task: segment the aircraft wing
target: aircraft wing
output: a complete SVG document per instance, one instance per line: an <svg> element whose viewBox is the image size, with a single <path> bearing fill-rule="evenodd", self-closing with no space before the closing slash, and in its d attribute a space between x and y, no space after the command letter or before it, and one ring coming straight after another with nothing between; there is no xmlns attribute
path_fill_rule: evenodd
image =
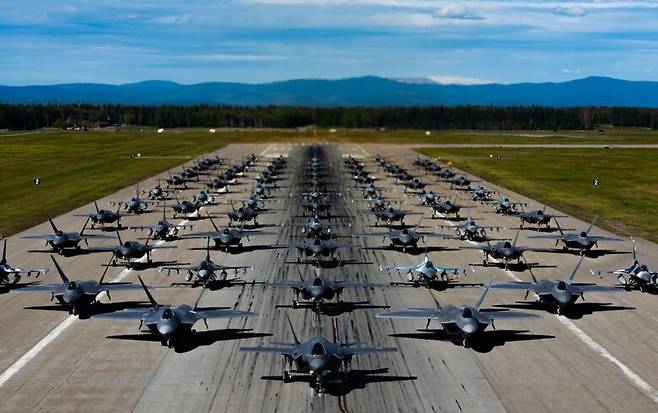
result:
<svg viewBox="0 0 658 413"><path fill-rule="evenodd" d="M394 352L398 351L396 347L365 347L357 345L351 345L343 347L343 351L349 355L366 354L377 353Z"/></svg>
<svg viewBox="0 0 658 413"><path fill-rule="evenodd" d="M98 289L101 291L116 291L125 290L138 289L142 289L142 286L127 282L118 282L116 283L103 283L98 285Z"/></svg>
<svg viewBox="0 0 658 413"><path fill-rule="evenodd" d="M120 311L108 313L93 315L90 317L101 319L110 319L133 320L139 320L145 318L150 312L143 309L125 309Z"/></svg>
<svg viewBox="0 0 658 413"><path fill-rule="evenodd" d="M596 241L618 242L623 242L627 240L617 238L602 236L590 236L590 238Z"/></svg>
<svg viewBox="0 0 658 413"><path fill-rule="evenodd" d="M246 317L255 317L256 313L237 310L223 309L208 309L210 310L197 309L192 312L197 315L197 319L214 319L223 318Z"/></svg>
<svg viewBox="0 0 658 413"><path fill-rule="evenodd" d="M493 284L490 288L497 289L520 290L533 290L534 288L534 284L529 282L514 282L510 283Z"/></svg>
<svg viewBox="0 0 658 413"><path fill-rule="evenodd" d="M448 238L452 238L455 237L451 234L434 233L428 232L417 232L416 234L422 237L429 237Z"/></svg>
<svg viewBox="0 0 658 413"><path fill-rule="evenodd" d="M437 320L440 322L444 322L449 321L451 314L439 309L433 308L415 308L413 309L408 309L381 313L376 315L376 318L387 318L410 319L432 319Z"/></svg>
<svg viewBox="0 0 658 413"><path fill-rule="evenodd" d="M571 284L577 287L584 292L625 292L624 288L612 287L614 286L593 285L595 284L587 285L580 285L575 283Z"/></svg>
<svg viewBox="0 0 658 413"><path fill-rule="evenodd" d="M502 319L519 319L538 318L542 318L541 315L521 312L516 311L500 310L492 310L482 309L479 311L491 320Z"/></svg>
<svg viewBox="0 0 658 413"><path fill-rule="evenodd" d="M297 352L296 346L275 346L271 347L240 347L238 351L244 352L265 353L269 353L280 354L291 357Z"/></svg>
<svg viewBox="0 0 658 413"><path fill-rule="evenodd" d="M21 239L40 239L48 241L54 240L57 236L52 234L47 234L49 235L38 235L22 236Z"/></svg>
<svg viewBox="0 0 658 413"><path fill-rule="evenodd" d="M380 271L388 271L392 270L403 271L411 271L415 270L420 267L419 266L418 264L413 264L415 265L403 266L393 266L395 265L389 266L380 266Z"/></svg>
<svg viewBox="0 0 658 413"><path fill-rule="evenodd" d="M301 288L301 284L298 280L297 282L293 281L283 281L281 282L261 282L263 283L256 282L259 284L277 288Z"/></svg>
<svg viewBox="0 0 658 413"><path fill-rule="evenodd" d="M89 247L88 246L87 251L94 252L113 252L117 250L119 246L99 246L97 247Z"/></svg>
<svg viewBox="0 0 658 413"><path fill-rule="evenodd" d="M149 246L147 247L151 250L160 249L173 249L177 248L176 246L168 245L151 245L153 246Z"/></svg>
<svg viewBox="0 0 658 413"><path fill-rule="evenodd" d="M63 284L36 284L32 285L29 285L23 288L15 289L11 290L12 293L23 293L44 292L48 292L54 294L60 294L64 292L66 288Z"/></svg>

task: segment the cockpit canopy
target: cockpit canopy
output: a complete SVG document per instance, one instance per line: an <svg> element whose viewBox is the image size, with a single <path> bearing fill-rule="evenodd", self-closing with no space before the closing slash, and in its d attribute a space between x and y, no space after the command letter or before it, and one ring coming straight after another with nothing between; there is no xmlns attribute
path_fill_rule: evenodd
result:
<svg viewBox="0 0 658 413"><path fill-rule="evenodd" d="M173 318L174 315L172 310L169 308L168 308L164 310L162 315L162 319L168 320Z"/></svg>
<svg viewBox="0 0 658 413"><path fill-rule="evenodd" d="M557 289L561 291L565 291L567 287L567 284L563 281L559 281L556 287Z"/></svg>
<svg viewBox="0 0 658 413"><path fill-rule="evenodd" d="M315 343L312 348L311 353L318 356L326 354L326 351L322 343L318 342L319 343Z"/></svg>
<svg viewBox="0 0 658 413"><path fill-rule="evenodd" d="M67 285L67 290L73 290L77 289L77 283L74 281L70 281Z"/></svg>
<svg viewBox="0 0 658 413"><path fill-rule="evenodd" d="M316 277L313 281L313 285L314 287L318 287L323 285L323 281L320 277Z"/></svg>
<svg viewBox="0 0 658 413"><path fill-rule="evenodd" d="M473 317L473 313L471 309L469 308L464 308L462 311L462 317L465 318L471 318Z"/></svg>

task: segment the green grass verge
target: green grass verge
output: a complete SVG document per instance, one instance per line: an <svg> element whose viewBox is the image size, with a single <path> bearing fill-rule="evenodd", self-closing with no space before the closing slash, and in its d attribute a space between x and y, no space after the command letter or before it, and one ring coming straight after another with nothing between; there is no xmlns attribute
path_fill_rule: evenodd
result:
<svg viewBox="0 0 658 413"><path fill-rule="evenodd" d="M535 131L523 132L433 131L429 136L420 130L397 130L381 132L376 130L340 129L332 133L328 129L280 130L219 130L211 135L206 128L186 129L170 129L159 135L153 128L125 128L118 131L109 130L80 132L46 131L12 132L0 132L0 234L7 236L43 221L47 215L58 215L184 162L183 156L192 157L215 150L228 143L313 142L415 144L436 143L515 144L539 143L543 144L580 143L616 144L623 143L658 143L658 132L644 129L620 128L606 128L604 133L597 131ZM164 157L133 160L127 158L130 153ZM32 179L38 177L43 181L40 186L32 185Z"/></svg>
<svg viewBox="0 0 658 413"><path fill-rule="evenodd" d="M504 187L549 205L588 222L597 213L600 217L599 224L615 233L658 241L658 222L656 215L658 200L658 149L576 149L538 148L452 149L418 149L421 153L447 161L452 161L455 166ZM600 186L594 187L592 183L595 178L600 179ZM495 160L496 155L501 155L503 160Z"/></svg>

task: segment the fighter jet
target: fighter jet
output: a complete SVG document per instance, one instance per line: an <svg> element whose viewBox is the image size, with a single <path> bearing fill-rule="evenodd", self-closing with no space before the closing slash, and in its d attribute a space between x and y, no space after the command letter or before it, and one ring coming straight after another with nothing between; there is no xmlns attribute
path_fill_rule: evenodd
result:
<svg viewBox="0 0 658 413"><path fill-rule="evenodd" d="M215 248L228 252L231 248L238 249L242 248L242 238L246 238L248 241L250 236L269 235L274 235L271 233L260 231L247 231L242 228L228 228L220 229L216 224L210 215L206 212L207 215L215 231L186 234L180 237L184 239L197 238L204 238L211 237L215 244Z"/></svg>
<svg viewBox="0 0 658 413"><path fill-rule="evenodd" d="M103 209L99 209L96 201L94 201L95 209L96 212L88 214L82 215L77 214L74 216L80 216L89 217L92 223L90 228L95 228L96 225L100 225L102 226L108 224L116 223L117 228L121 228L120 220L122 216L119 212L120 205L118 208L117 206L117 211L112 211Z"/></svg>
<svg viewBox="0 0 658 413"><path fill-rule="evenodd" d="M540 304L554 305L558 314L563 314L565 310L580 298L584 299L584 293L599 292L620 292L624 290L614 287L604 286L588 283L574 283L574 279L579 268L585 257L583 256L578 262L566 280L553 280L545 279L537 280L530 270L532 282L517 282L498 284L493 285L492 288L512 290L526 290L525 300L531 290L538 296Z"/></svg>
<svg viewBox="0 0 658 413"><path fill-rule="evenodd" d="M526 205L528 204L520 202L515 202L511 201L508 197L502 197L495 201L487 201L481 202L484 204L493 205L496 213L500 214L511 215L519 214L518 207L528 206Z"/></svg>
<svg viewBox="0 0 658 413"><path fill-rule="evenodd" d="M444 169L439 172L438 176L443 179L450 179L454 177L455 177L456 173L453 170L449 169Z"/></svg>
<svg viewBox="0 0 658 413"><path fill-rule="evenodd" d="M421 200L421 204L425 206L431 206L435 204L439 201L440 196L431 190L425 190L419 194L420 200Z"/></svg>
<svg viewBox="0 0 658 413"><path fill-rule="evenodd" d="M460 219L459 212L464 207L455 203L455 202L450 200L446 200L441 202L437 202L429 206L432 208L432 218L435 218L437 214L445 215L446 217L454 214L455 218Z"/></svg>
<svg viewBox="0 0 658 413"><path fill-rule="evenodd" d="M551 249L525 247L517 246L517 241L519 233L518 230L513 242L505 241L500 241L493 244L487 243L487 245L481 246L462 246L463 249L479 249L483 251L484 256L483 261L483 265L486 266L490 263L489 258L502 261L507 269L512 261L516 261L517 264L520 264L525 251L545 252L556 252Z"/></svg>
<svg viewBox="0 0 658 413"><path fill-rule="evenodd" d="M117 265L119 260L124 260L128 266L132 265L133 260L137 260L146 256L148 263L151 263L151 252L156 249L167 249L176 248L176 246L149 245L150 238L147 238L146 243L142 244L137 241L127 241L123 242L118 231L117 233L117 237L119 241L119 245L110 247L96 247L92 249L95 251L112 252L114 258L111 261L112 265Z"/></svg>
<svg viewBox="0 0 658 413"><path fill-rule="evenodd" d="M139 196L140 193L138 184L135 187L135 195L128 201L109 201L108 203L111 205L116 205L123 208L126 213L130 213L138 215L143 213L147 211L150 204L157 203L156 201L148 201L142 200Z"/></svg>
<svg viewBox="0 0 658 413"><path fill-rule="evenodd" d="M283 370L283 383L288 383L299 377L311 377L315 382L314 389L319 393L323 392L330 376L338 373L343 376L338 381L344 383L347 379L351 361L354 355L375 353L394 352L398 349L391 347L365 347L357 343L348 343L344 333L340 343L332 342L323 337L318 335L304 342L299 340L288 317L288 323L291 329L293 338L293 343L278 343L271 347L240 347L240 351L247 352L282 354L288 364L288 370ZM293 362L296 366L293 371Z"/></svg>
<svg viewBox="0 0 658 413"><path fill-rule="evenodd" d="M18 286L22 274L29 276L33 274L37 277L40 275L44 275L48 272L48 268L38 269L23 269L16 267L12 267L7 261L6 253L7 251L7 239L4 239L2 259L0 261L0 287L9 288Z"/></svg>
<svg viewBox="0 0 658 413"><path fill-rule="evenodd" d="M395 270L400 274L404 273L411 284L416 287L422 285L429 288L437 284L442 287L449 287L451 281L455 280L459 273L466 275L468 271L473 272L472 268L467 269L463 268L436 265L430 258L426 249L424 259L419 263L406 266L380 266L380 271L388 271ZM401 284L396 282L395 284Z"/></svg>
<svg viewBox="0 0 658 413"><path fill-rule="evenodd" d="M640 263L640 262L637 258L637 251L636 249L635 240L633 240L633 261L629 267L610 271L590 270L593 275L612 274L618 275L617 276L618 283L623 286L628 290L632 288L636 288L643 292L652 289L656 289L658 286L658 272L651 270L648 265Z"/></svg>
<svg viewBox="0 0 658 413"><path fill-rule="evenodd" d="M370 233L355 234L355 236L382 236L384 241L388 237L391 242L390 247L397 248L401 248L402 252L406 252L407 248L415 248L420 240L430 237L447 238L451 238L451 236L447 234L443 234L423 231L417 231L413 228L409 227L404 227L398 230L389 230L388 232Z"/></svg>
<svg viewBox="0 0 658 413"><path fill-rule="evenodd" d="M173 190L169 189L162 188L159 181L157 185L147 191L141 191L142 194L146 194L150 200L166 200L169 193L173 192Z"/></svg>
<svg viewBox="0 0 658 413"><path fill-rule="evenodd" d="M437 308L413 308L397 311L393 311L377 314L376 318L405 319L427 319L425 330L429 328L430 320L437 320L447 334L460 338L463 346L467 347L471 339L475 336L482 333L490 323L494 327L494 320L518 319L541 318L539 315L506 310L482 308L483 302L493 283L493 278L486 287L481 297L473 306L465 305L458 307L451 305L443 307L437 302Z"/></svg>
<svg viewBox="0 0 658 413"><path fill-rule="evenodd" d="M170 188L173 187L177 188L180 187L187 188L187 180L181 176L180 175L176 175L170 174L169 178L166 179L167 186Z"/></svg>
<svg viewBox="0 0 658 413"><path fill-rule="evenodd" d="M563 250L568 250L572 249L578 251L581 255L591 250L594 246L598 246L598 241L617 242L624 242L625 240L619 238L615 238L603 236L599 236L589 235L598 217L596 215L586 230L579 233L564 233L560 227L560 235L541 235L527 237L530 239L554 239L556 247L559 243L563 243Z"/></svg>
<svg viewBox="0 0 658 413"><path fill-rule="evenodd" d="M187 271L185 279L188 283L194 279L194 285L200 284L205 288L214 282L227 282L228 271L233 271L237 277L239 269L245 273L248 269L253 271L253 266L227 266L219 265L212 261L210 257L210 248L207 248L207 253L205 259L195 266L161 266L159 272L167 272L167 276L174 270L177 274L181 271Z"/></svg>
<svg viewBox="0 0 658 413"><path fill-rule="evenodd" d="M162 219L158 221L155 225L145 226L138 225L136 226L131 226L128 228L135 230L148 230L148 236L154 240L173 241L179 239L178 236L179 231L185 229L192 229L196 227L195 225L183 224L172 224L167 221L166 216L166 208L163 208L162 213L163 211Z"/></svg>
<svg viewBox="0 0 658 413"><path fill-rule="evenodd" d="M116 312L96 315L91 318L110 319L140 320L140 329L143 324L147 326L151 333L158 335L161 339L162 345L171 348L190 339L193 332L192 327L198 320L203 320L207 327L207 319L246 317L255 317L256 313L227 309L206 309L185 305L175 306L158 304L140 277L137 276L151 304L152 308L146 311L142 309L126 309Z"/></svg>
<svg viewBox="0 0 658 413"><path fill-rule="evenodd" d="M325 240L336 237L336 234L332 232L332 227L338 226L340 224L328 223L322 222L318 214L315 214L309 221L301 224L290 224L293 226L302 226L302 233L308 238L319 238ZM351 223L348 223L347 226L352 227Z"/></svg>
<svg viewBox="0 0 658 413"><path fill-rule="evenodd" d="M487 231L494 230L499 231L504 227L498 226L481 226L477 225L472 217L468 217L465 223L457 225L441 225L436 227L441 229L450 228L454 228L458 238L462 240L468 240L476 242L482 242L487 241Z"/></svg>
<svg viewBox="0 0 658 413"><path fill-rule="evenodd" d="M106 268L98 282L94 280L84 281L70 281L52 255L51 258L57 270L62 281L60 284L45 284L31 285L24 288L13 290L11 292L30 293L36 292L39 293L47 292L51 294L51 301L56 298L59 303L69 309L70 313L75 315L82 314L91 309L91 306L98 303L98 298L101 293L105 293L110 298L109 291L115 291L128 290L140 287L130 282L122 282L108 283L103 281L109 267Z"/></svg>
<svg viewBox="0 0 658 413"><path fill-rule="evenodd" d="M58 229L51 218L48 217L49 222L53 230L53 235L41 235L23 236L22 239L43 239L52 249L54 251L61 255L72 251L77 253L82 251L79 245L79 243L84 240L86 244L89 239L112 239L112 237L101 235L91 235L83 233L90 219L89 217L79 233L64 232Z"/></svg>
<svg viewBox="0 0 658 413"><path fill-rule="evenodd" d="M164 205L170 208L174 211L174 219L181 215L189 218L190 217L198 213L203 206L201 202L196 199L192 201L186 200L180 201L175 204Z"/></svg>
<svg viewBox="0 0 658 413"><path fill-rule="evenodd" d="M290 288L294 290L296 298L292 303L293 308L306 305L314 307L320 307L324 301L331 300L335 298L338 305L342 304L340 297L344 288L350 288L369 287L369 284L347 282L328 278L320 275L320 270L316 267L314 276L307 279L304 278L298 267L296 267L299 277L299 281L285 281L269 283L263 283L266 285L276 287ZM300 295L303 300L307 300L307 302L299 302Z"/></svg>
<svg viewBox="0 0 658 413"><path fill-rule="evenodd" d="M520 228L523 229L525 223L536 224L539 230L543 225L546 229L550 229L550 224L551 220L555 220L556 224L559 226L556 218L567 217L563 215L554 215L545 213L546 207L545 205L542 210L537 210L526 212L522 212L519 216L521 222L520 224Z"/></svg>
<svg viewBox="0 0 658 413"><path fill-rule="evenodd" d="M229 227L235 222L243 224L248 222L253 221L255 225L258 225L258 216L261 212L254 208L250 208L244 205L235 210L234 206L231 203L232 211L224 213L228 216L229 220Z"/></svg>
<svg viewBox="0 0 658 413"><path fill-rule="evenodd" d="M479 186L476 188L468 190L470 194L473 201L489 201L492 194L494 194L498 192L496 191L487 189L481 186Z"/></svg>
<svg viewBox="0 0 658 413"><path fill-rule="evenodd" d="M411 215L423 215L419 212L409 212L394 208L389 205L389 206L381 210L377 210L371 211L376 217L376 221L375 225L378 226L380 221L384 222L387 226L395 222L399 222L404 226L404 220L406 216Z"/></svg>
<svg viewBox="0 0 658 413"><path fill-rule="evenodd" d="M462 175L459 176L459 177L451 179L445 180L451 184L451 188L455 187L462 188L470 188L470 184L474 182L480 182L476 180L469 179Z"/></svg>
<svg viewBox="0 0 658 413"><path fill-rule="evenodd" d="M290 248L295 248L307 257L317 258L330 256L330 257L334 258L335 251L340 248L350 248L355 246L351 244L339 244L334 239L324 240L317 238L306 239L301 243L292 243L288 245L277 245L278 247L283 248L285 247ZM299 257L297 262L301 262L301 257Z"/></svg>

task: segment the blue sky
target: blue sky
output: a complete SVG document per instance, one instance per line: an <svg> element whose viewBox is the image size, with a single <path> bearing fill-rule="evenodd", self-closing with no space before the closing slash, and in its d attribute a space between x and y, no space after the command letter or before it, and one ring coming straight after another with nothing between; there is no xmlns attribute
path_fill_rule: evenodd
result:
<svg viewBox="0 0 658 413"><path fill-rule="evenodd" d="M186 83L213 81L232 81L254 83L299 78L338 78L367 75L401 78L429 77L444 83L522 82L561 81L595 75L638 80L658 80L658 1L596 1L564 2L519 0L491 1L375 0L219 0L212 1L124 0L39 0L0 0L0 84L13 85L82 82L125 83L150 79L163 79Z"/></svg>

